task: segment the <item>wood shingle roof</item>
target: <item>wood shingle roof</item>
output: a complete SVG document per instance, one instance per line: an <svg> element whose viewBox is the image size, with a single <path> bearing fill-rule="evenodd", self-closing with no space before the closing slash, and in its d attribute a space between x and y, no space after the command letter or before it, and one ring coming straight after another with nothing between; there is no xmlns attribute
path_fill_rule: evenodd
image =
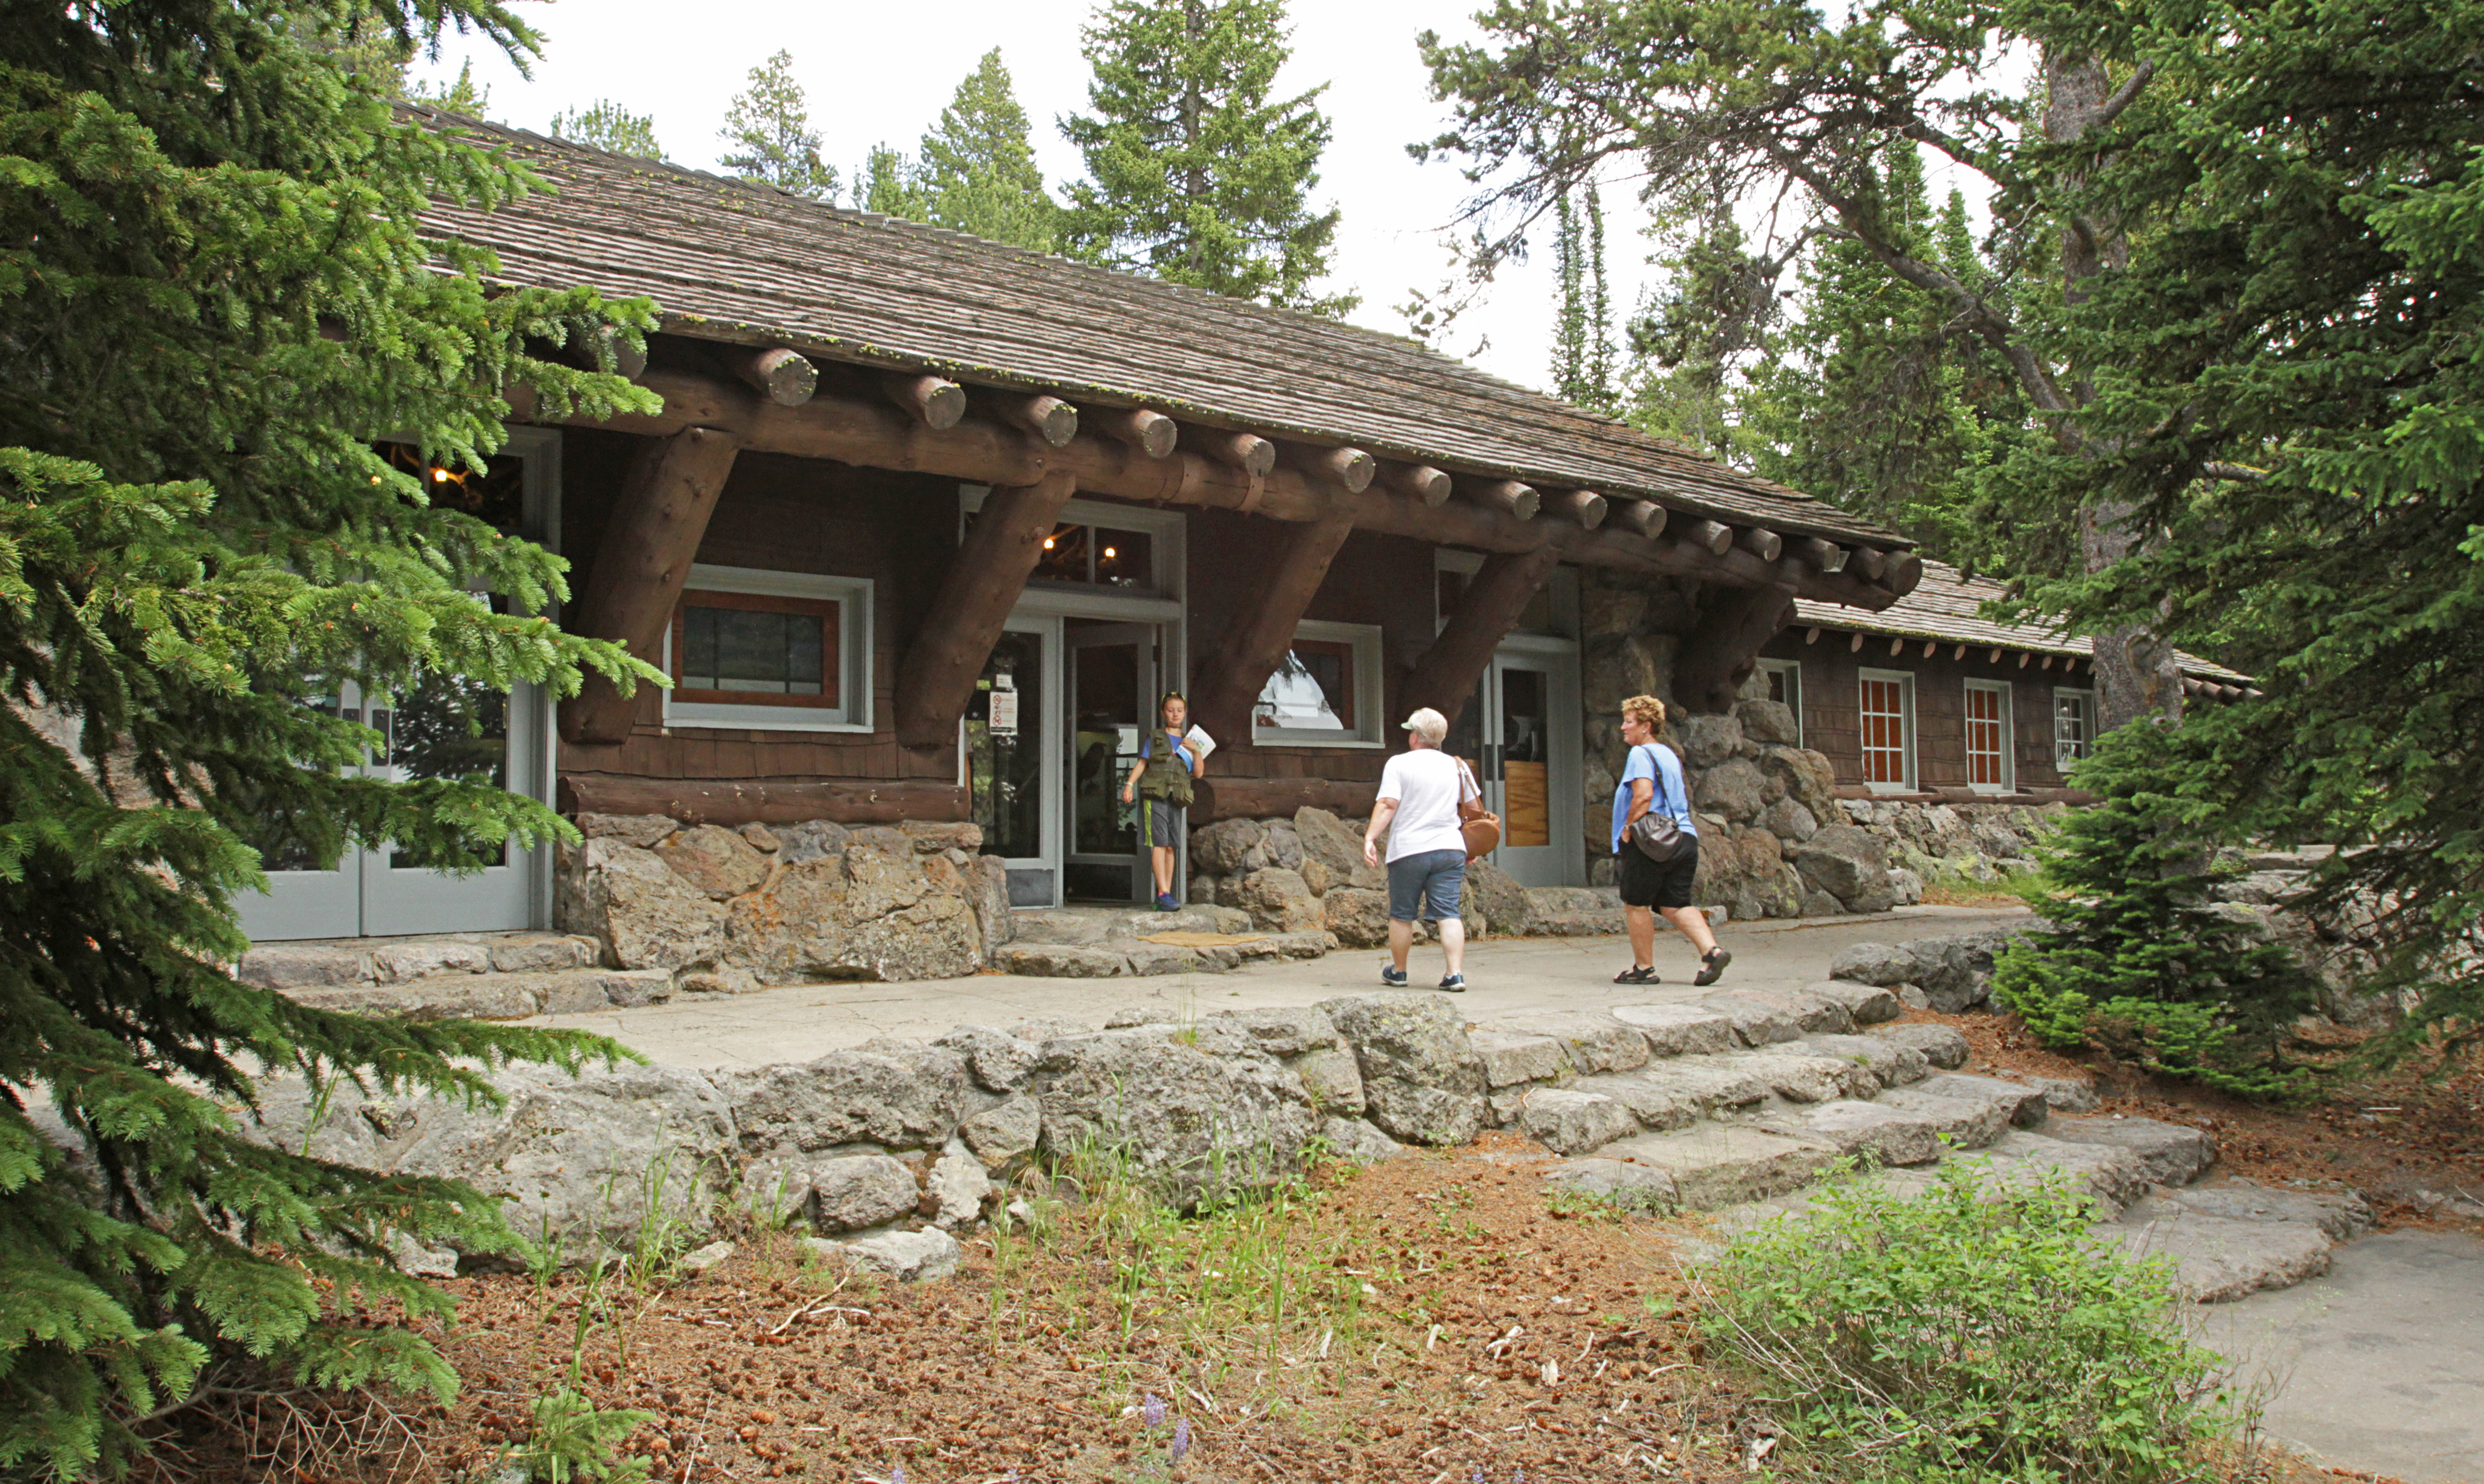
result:
<svg viewBox="0 0 2484 1484"><path fill-rule="evenodd" d="M878 214L841 209L763 186L467 120L440 120L521 159L554 189L488 211L443 203L426 215L428 229L494 250L505 282L550 286L591 284L609 295L653 297L672 332L709 339L785 345L823 360L932 371L963 382L1040 390L1095 405L1147 406L1184 418L1559 489L1583 488L1656 500L1678 512L1833 540L1901 549L1904 538L1825 503L1488 374L1399 337L1022 250Z"/></svg>
<svg viewBox="0 0 2484 1484"><path fill-rule="evenodd" d="M2092 658L2094 646L2091 637L2069 634L2038 622L2001 623L1980 616L1983 605L2006 596L2005 585L1988 578L1969 577L1946 563L1927 559L1921 581L1915 590L1878 613L1797 597L1792 627L1813 626L1840 631L1962 643L1971 647L1992 647ZM2186 676L2248 686L2251 677L2210 661L2181 652L2177 658Z"/></svg>

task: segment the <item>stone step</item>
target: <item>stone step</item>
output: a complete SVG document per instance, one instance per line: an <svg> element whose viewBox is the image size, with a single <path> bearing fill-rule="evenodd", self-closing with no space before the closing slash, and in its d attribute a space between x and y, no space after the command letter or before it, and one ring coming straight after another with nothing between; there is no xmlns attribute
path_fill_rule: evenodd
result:
<svg viewBox="0 0 2484 1484"><path fill-rule="evenodd" d="M1256 933L1251 915L1240 908L1195 904L1168 913L1132 906L1076 905L1055 908L1013 911L1011 915L1011 940L1015 943L1097 946L1112 940L1129 941L1164 932Z"/></svg>
<svg viewBox="0 0 2484 1484"><path fill-rule="evenodd" d="M2203 1129L2147 1120L2115 1116L2053 1120L2045 1125L2045 1133L2057 1140L2124 1149L2138 1159L2147 1179L2158 1184L2182 1187L2200 1178L2215 1160L2215 1142Z"/></svg>
<svg viewBox="0 0 2484 1484"><path fill-rule="evenodd" d="M2129 1151L2107 1146L2068 1142L2012 1128L1969 1157L1986 1161L1989 1168L2005 1179L2033 1181L2054 1177L2063 1177L2089 1196L2108 1218L2117 1218L2146 1192L2148 1182L2143 1163Z"/></svg>
<svg viewBox="0 0 2484 1484"><path fill-rule="evenodd" d="M2243 1219L2203 1214L2171 1201L2139 1201L2120 1222L2095 1227L2095 1232L2134 1255L2170 1260L2176 1294L2200 1304L2236 1301L2257 1291L2286 1288L2329 1271L2332 1240L2317 1222Z"/></svg>
<svg viewBox="0 0 2484 1484"><path fill-rule="evenodd" d="M1814 1181L1843 1156L1835 1146L1743 1124L1704 1121L1677 1132L1642 1134L1619 1140L1594 1150L1594 1157L1618 1160L1661 1173L1672 1181L1681 1207L1711 1210L1789 1193Z"/></svg>
<svg viewBox="0 0 2484 1484"><path fill-rule="evenodd" d="M994 952L994 966L1008 973L1035 977L1086 979L1225 972L1248 962L1280 958L1303 959L1322 957L1337 947L1336 939L1325 931L1256 934L1237 942L1191 945L1152 943L1133 938L1105 938L1090 944L1013 941ZM1153 924L1162 931L1203 931L1211 930L1163 928L1163 922L1176 914L1165 914Z"/></svg>
<svg viewBox="0 0 2484 1484"><path fill-rule="evenodd" d="M1752 1120L1761 1127L1797 1139L1832 1146L1845 1155L1884 1167L1927 1165L1942 1157L1946 1147L1938 1120L1925 1114L1856 1099L1839 1099L1763 1113Z"/></svg>
<svg viewBox="0 0 2484 1484"><path fill-rule="evenodd" d="M518 973L543 973L595 967L601 946L590 936L536 931L514 931L274 942L256 945L241 958L235 973L243 983L263 988L284 990L366 985L400 985L433 978Z"/></svg>
<svg viewBox="0 0 2484 1484"><path fill-rule="evenodd" d="M513 1019L544 1014L568 1014L662 1003L718 976L687 976L680 985L672 970L610 970L587 968L547 972L438 975L396 984L349 984L287 989L289 999L318 1008L418 1020L452 1018Z"/></svg>

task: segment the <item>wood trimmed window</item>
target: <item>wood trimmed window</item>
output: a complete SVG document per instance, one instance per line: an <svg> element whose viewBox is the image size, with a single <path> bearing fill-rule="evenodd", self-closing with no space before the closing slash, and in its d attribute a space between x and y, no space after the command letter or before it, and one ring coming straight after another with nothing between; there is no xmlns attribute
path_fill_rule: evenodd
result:
<svg viewBox="0 0 2484 1484"><path fill-rule="evenodd" d="M1965 682L1963 725L1968 786L1979 791L2004 793L2013 790L2012 693L2008 682L1969 681Z"/></svg>
<svg viewBox="0 0 2484 1484"><path fill-rule="evenodd" d="M1758 661L1751 693L1786 705L1794 715L1796 746L1804 745L1801 662L1797 660L1764 659Z"/></svg>
<svg viewBox="0 0 2484 1484"><path fill-rule="evenodd" d="M1255 743L1358 746L1378 744L1380 629L1370 626L1306 621L1300 625L1285 661L1264 685L1252 715Z"/></svg>
<svg viewBox="0 0 2484 1484"><path fill-rule="evenodd" d="M871 727L873 583L865 580L803 573L695 565L666 634L663 662L675 685L663 696L663 722L670 727L713 727L770 731L868 731Z"/></svg>
<svg viewBox="0 0 2484 1484"><path fill-rule="evenodd" d="M1865 670L1860 672L1859 688L1863 781L1874 790L1884 792L1909 792L1914 786L1913 745L1914 738L1913 677L1909 673Z"/></svg>
<svg viewBox="0 0 2484 1484"><path fill-rule="evenodd" d="M692 589L685 592L675 613L671 666L675 700L692 703L794 706L837 710L841 705L842 598L807 599L777 595Z"/></svg>
<svg viewBox="0 0 2484 1484"><path fill-rule="evenodd" d="M2095 692L2088 689L2056 688L2054 692L2054 730L2056 769L2065 772L2092 750L2095 735Z"/></svg>

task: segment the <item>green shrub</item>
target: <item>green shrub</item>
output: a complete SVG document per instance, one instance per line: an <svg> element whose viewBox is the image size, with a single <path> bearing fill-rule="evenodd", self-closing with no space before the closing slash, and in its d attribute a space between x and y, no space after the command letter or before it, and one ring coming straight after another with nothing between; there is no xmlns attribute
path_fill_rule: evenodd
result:
<svg viewBox="0 0 2484 1484"><path fill-rule="evenodd" d="M1732 1367L1748 1372L1786 1431L1791 1466L1846 1481L1923 1478L2142 1482L2184 1477L2192 1445L2216 1430L2217 1359L2183 1336L2164 1267L2131 1260L2090 1233L2088 1200L2058 1183L2001 1185L1956 1162L1942 1167L1930 1192L1910 1200L1876 1181L1833 1182L1807 1215L1773 1222L1737 1240L1705 1277L1709 1305L1701 1323Z"/></svg>
<svg viewBox="0 0 2484 1484"><path fill-rule="evenodd" d="M2160 1074L2190 1079L2238 1096L2279 1100L2308 1095L2317 1081L2309 1069L2287 1062L2283 1040L2289 1026L2315 1007L2314 984L2289 952L2214 902L2213 801L2197 796L2174 735L2153 726L2126 726L2108 736L2077 772L2078 785L2099 796L2096 803L2070 816L2038 852L2044 870L2022 893L2050 925L2023 936L1998 957L1991 987L1994 1002L2019 1014L2038 1039L2058 1048L2098 1049Z"/></svg>

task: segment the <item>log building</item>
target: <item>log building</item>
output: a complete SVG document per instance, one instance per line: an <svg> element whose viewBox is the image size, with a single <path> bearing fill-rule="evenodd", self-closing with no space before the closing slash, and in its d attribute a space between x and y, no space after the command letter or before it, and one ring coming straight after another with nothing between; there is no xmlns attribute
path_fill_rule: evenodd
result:
<svg viewBox="0 0 2484 1484"><path fill-rule="evenodd" d="M525 418L491 474L495 519L561 552L574 566L566 628L626 642L674 679L626 698L598 678L571 701L513 696L495 739L502 779L580 816L663 817L685 826L972 823L1010 904L1144 898L1119 788L1157 692L1177 688L1217 742L1193 822L1364 810L1402 716L1419 705L1449 714L1509 827L1498 864L1526 884L1582 884L1600 852L1615 687L1657 688L1692 713L1727 713L1753 684L1792 674L1801 722L1851 785L1871 779L1870 656L1804 636L1890 633L1929 570L1904 539L1864 520L1381 333L1124 275L663 164L468 121L446 121L518 155L554 189L487 210L442 204L429 227L495 253L504 281L652 297L662 330L621 368L662 398L662 412L594 424ZM264 938L541 927L554 918L552 862L518 850L474 877L404 871L379 851L331 871L285 872L249 923ZM1917 684L1907 785L1965 783L1937 729L1960 713ZM2035 691L2004 712L2021 739L2012 791L2055 785L2037 742L2052 706Z"/></svg>

